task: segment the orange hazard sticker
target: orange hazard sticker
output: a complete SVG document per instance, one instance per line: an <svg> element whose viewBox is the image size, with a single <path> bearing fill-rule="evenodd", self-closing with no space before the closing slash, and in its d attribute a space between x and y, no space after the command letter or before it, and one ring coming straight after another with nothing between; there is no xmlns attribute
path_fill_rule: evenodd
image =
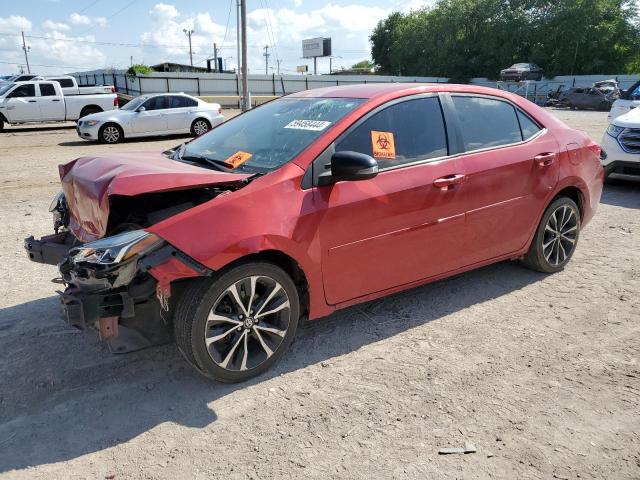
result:
<svg viewBox="0 0 640 480"><path fill-rule="evenodd" d="M372 146L373 152L373 156L379 158L394 159L396 158L394 137L392 132L387 132L371 131Z"/></svg>
<svg viewBox="0 0 640 480"><path fill-rule="evenodd" d="M252 154L242 151L238 151L225 160L225 163L231 166L231 168L236 168L251 158Z"/></svg>

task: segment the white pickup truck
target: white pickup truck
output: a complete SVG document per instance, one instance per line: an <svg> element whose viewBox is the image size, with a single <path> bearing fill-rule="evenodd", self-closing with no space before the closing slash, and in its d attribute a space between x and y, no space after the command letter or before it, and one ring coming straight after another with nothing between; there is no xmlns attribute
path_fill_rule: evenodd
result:
<svg viewBox="0 0 640 480"><path fill-rule="evenodd" d="M0 86L0 130L2 130L5 123L13 124L39 122L74 121L87 115L104 111L118 109L118 99L115 93L86 94L65 96L60 85L57 81L39 80L6 84Z"/></svg>
<svg viewBox="0 0 640 480"><path fill-rule="evenodd" d="M57 81L61 86L63 94L67 96L72 95L82 95L104 93L116 93L116 90L114 86L106 85L101 85L79 86L76 79L72 76L62 75L57 76L47 76L39 78L35 78L34 80L38 80Z"/></svg>

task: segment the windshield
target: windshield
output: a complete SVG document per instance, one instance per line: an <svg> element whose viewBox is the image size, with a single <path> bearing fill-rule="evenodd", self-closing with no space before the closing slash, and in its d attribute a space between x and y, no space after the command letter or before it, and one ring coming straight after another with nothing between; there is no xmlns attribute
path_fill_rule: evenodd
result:
<svg viewBox="0 0 640 480"><path fill-rule="evenodd" d="M252 173L265 173L276 169L290 161L329 128L362 103L363 99L333 98L283 98L263 105L217 127L207 134L187 144L179 154L179 158L187 160L206 159L209 163L216 164L229 169Z"/></svg>
<svg viewBox="0 0 640 480"><path fill-rule="evenodd" d="M10 83L5 85L0 86L0 96L3 96L8 91L16 85L14 83Z"/></svg>
<svg viewBox="0 0 640 480"><path fill-rule="evenodd" d="M122 107L121 110L136 110L140 105L146 101L148 97L144 96L140 96L135 98Z"/></svg>
<svg viewBox="0 0 640 480"><path fill-rule="evenodd" d="M528 68L529 66L529 64L523 63L517 63L519 64L515 64L510 68Z"/></svg>

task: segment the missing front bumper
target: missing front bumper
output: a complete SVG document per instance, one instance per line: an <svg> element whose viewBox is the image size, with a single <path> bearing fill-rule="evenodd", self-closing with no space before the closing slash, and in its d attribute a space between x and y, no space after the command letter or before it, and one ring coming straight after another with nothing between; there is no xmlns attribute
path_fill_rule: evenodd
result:
<svg viewBox="0 0 640 480"><path fill-rule="evenodd" d="M36 239L32 236L27 237L24 241L24 247L30 260L35 262L53 265L57 265L64 260L71 248L77 245L77 240L67 231L57 233Z"/></svg>

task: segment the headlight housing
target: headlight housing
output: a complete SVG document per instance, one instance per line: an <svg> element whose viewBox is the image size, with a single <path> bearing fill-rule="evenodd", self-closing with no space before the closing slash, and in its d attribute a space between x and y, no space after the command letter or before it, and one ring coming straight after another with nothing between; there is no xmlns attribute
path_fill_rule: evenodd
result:
<svg viewBox="0 0 640 480"><path fill-rule="evenodd" d="M84 125L90 127L92 127L98 125L100 122L97 120L86 120L88 121L84 121Z"/></svg>
<svg viewBox="0 0 640 480"><path fill-rule="evenodd" d="M610 123L607 129L607 134L608 134L616 139L624 129L624 127L621 127Z"/></svg>
<svg viewBox="0 0 640 480"><path fill-rule="evenodd" d="M124 262L134 257L149 253L165 243L161 238L154 234L141 229L127 232L87 243L72 252L73 263L88 263L100 265L112 265Z"/></svg>

